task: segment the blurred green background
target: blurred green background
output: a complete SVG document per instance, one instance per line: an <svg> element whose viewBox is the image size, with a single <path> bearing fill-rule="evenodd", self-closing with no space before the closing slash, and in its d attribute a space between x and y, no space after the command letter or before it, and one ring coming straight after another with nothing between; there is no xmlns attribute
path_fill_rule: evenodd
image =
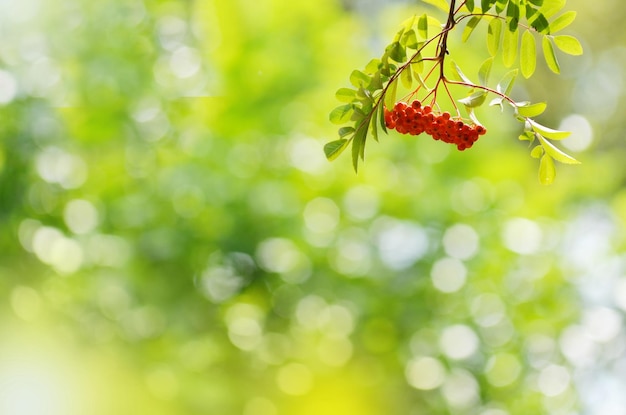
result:
<svg viewBox="0 0 626 415"><path fill-rule="evenodd" d="M626 379L626 232L624 69L626 65L625 5L619 0L596 2L570 0L566 9L578 11L578 20L567 30L582 40L586 55L576 58L561 55L562 76L553 75L540 61L537 76L516 86L515 98L549 102L543 123L574 132L561 144L584 164L558 167L556 183L548 188L537 183L537 164L517 137L520 126L510 115L488 107L479 114L490 132L463 154L427 138L405 138L394 133L368 145L365 163L356 176L347 155L329 164L323 156L323 144L337 137L327 113L336 106L334 91L348 84L348 73L380 55L404 18L427 12L444 19L444 14L420 2L361 0L177 0L1 0L0 5L0 406L1 415L172 414L272 415L465 414L624 414ZM484 31L478 30L467 45L451 42L451 55L470 74L485 57Z"/></svg>

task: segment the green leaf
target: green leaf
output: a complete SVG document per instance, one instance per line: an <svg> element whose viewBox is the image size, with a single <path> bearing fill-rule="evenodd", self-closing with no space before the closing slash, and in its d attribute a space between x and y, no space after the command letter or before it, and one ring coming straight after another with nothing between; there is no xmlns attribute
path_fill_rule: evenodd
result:
<svg viewBox="0 0 626 415"><path fill-rule="evenodd" d="M410 66L411 66L411 70L413 71L414 75L418 75L422 73L424 68L423 60L422 59L421 55L418 54L412 62Z"/></svg>
<svg viewBox="0 0 626 415"><path fill-rule="evenodd" d="M560 67L557 59L555 53L552 43L548 37L544 36L542 40L542 47L545 61L550 70L557 74L561 73L560 72Z"/></svg>
<svg viewBox="0 0 626 415"><path fill-rule="evenodd" d="M327 159L331 161L335 159L346 149L350 142L350 140L346 139L341 139L327 143L324 147L324 151Z"/></svg>
<svg viewBox="0 0 626 415"><path fill-rule="evenodd" d="M574 21L577 14L575 11L569 11L564 13L553 21L549 26L550 33L554 34L555 33L564 29L570 25Z"/></svg>
<svg viewBox="0 0 626 415"><path fill-rule="evenodd" d="M560 140L568 137L572 133L568 131L561 131L552 129L542 125L531 119L528 119L528 121L534 131L543 136L550 139L555 140Z"/></svg>
<svg viewBox="0 0 626 415"><path fill-rule="evenodd" d="M496 0L481 0L481 9L483 13L487 13L496 2Z"/></svg>
<svg viewBox="0 0 626 415"><path fill-rule="evenodd" d="M534 37L529 30L525 30L522 36L520 55L520 67L522 75L527 79L532 76L536 68L536 45Z"/></svg>
<svg viewBox="0 0 626 415"><path fill-rule="evenodd" d="M462 42L466 42L469 38L480 21L482 17L474 16L467 22L467 23L462 34Z"/></svg>
<svg viewBox="0 0 626 415"><path fill-rule="evenodd" d="M379 115L379 123L382 130L386 133L387 133L387 128L385 118L385 109L383 104L379 102L378 106L379 112L378 117Z"/></svg>
<svg viewBox="0 0 626 415"><path fill-rule="evenodd" d="M424 14L419 18L418 23L418 32L421 38L425 40L428 39L428 18L427 14Z"/></svg>
<svg viewBox="0 0 626 415"><path fill-rule="evenodd" d="M543 0L541 3L540 11L546 18L550 18L561 10L565 6L566 0Z"/></svg>
<svg viewBox="0 0 626 415"><path fill-rule="evenodd" d="M418 47L418 43L417 38L415 31L412 29L408 31L403 35L403 41L407 48L414 49L415 51Z"/></svg>
<svg viewBox="0 0 626 415"><path fill-rule="evenodd" d="M411 71L409 67L405 67L400 74L400 79L402 83L402 84L406 89L410 89L412 85L412 80Z"/></svg>
<svg viewBox="0 0 626 415"><path fill-rule="evenodd" d="M580 162L574 158L565 153L559 149L539 134L538 133L537 137L541 143L544 149L545 153L554 159L562 163L567 164L580 164Z"/></svg>
<svg viewBox="0 0 626 415"><path fill-rule="evenodd" d="M534 158L538 159L542 157L544 153L544 150L542 146L540 145L536 145L531 151L530 155L533 159Z"/></svg>
<svg viewBox="0 0 626 415"><path fill-rule="evenodd" d="M355 128L350 126L345 126L347 127L341 127L338 131L340 138L343 138L355 132Z"/></svg>
<svg viewBox="0 0 626 415"><path fill-rule="evenodd" d="M466 6L470 12L473 12L474 8L474 0L466 0Z"/></svg>
<svg viewBox="0 0 626 415"><path fill-rule="evenodd" d="M357 91L353 89L347 88L340 88L336 93L335 95L338 100L342 102L352 102L356 99L356 95Z"/></svg>
<svg viewBox="0 0 626 415"><path fill-rule="evenodd" d="M358 88L367 88L372 80L369 75L364 72L354 69L350 75L350 83Z"/></svg>
<svg viewBox="0 0 626 415"><path fill-rule="evenodd" d="M458 65L453 61L451 61L451 66L454 70L454 72L460 80L468 84L473 84L473 82L464 74L463 73Z"/></svg>
<svg viewBox="0 0 626 415"><path fill-rule="evenodd" d="M368 120L369 124L370 131L374 140L378 142L378 127L377 120L378 114L381 109L380 106L379 106L374 109L370 119L369 122Z"/></svg>
<svg viewBox="0 0 626 415"><path fill-rule="evenodd" d="M506 19L508 26L509 31L513 32L518 30L518 24L520 16L520 10L519 5L516 0L509 0L506 15Z"/></svg>
<svg viewBox="0 0 626 415"><path fill-rule="evenodd" d="M469 108L474 108L479 106L483 104L487 96L487 92L481 89L475 91L470 95L464 98L457 100Z"/></svg>
<svg viewBox="0 0 626 415"><path fill-rule="evenodd" d="M506 67L511 67L514 63L517 57L518 48L519 32L517 29L513 31L507 30L504 31L503 42L503 62Z"/></svg>
<svg viewBox="0 0 626 415"><path fill-rule="evenodd" d="M572 55L582 55L583 51L582 47L579 41L575 37L567 35L558 35L553 38L555 44L559 49L565 53Z"/></svg>
<svg viewBox="0 0 626 415"><path fill-rule="evenodd" d="M504 94L508 96L511 92L514 85L515 80L518 74L518 69L513 69L505 74L501 81L497 86L497 91Z"/></svg>
<svg viewBox="0 0 626 415"><path fill-rule="evenodd" d="M364 161L364 154L367 132L369 125L369 119L365 119L363 123L360 124L356 132L352 141L352 157L353 165L355 172L358 172L358 163L359 157Z"/></svg>
<svg viewBox="0 0 626 415"><path fill-rule="evenodd" d="M534 141L535 137L535 133L531 131L525 131L517 138L521 141L528 141L532 143Z"/></svg>
<svg viewBox="0 0 626 415"><path fill-rule="evenodd" d="M497 0L496 5L496 13L499 14L505 9L509 0Z"/></svg>
<svg viewBox="0 0 626 415"><path fill-rule="evenodd" d="M536 13L529 21L530 25L538 32L544 34L550 34L550 26L548 21L546 17L541 13Z"/></svg>
<svg viewBox="0 0 626 415"><path fill-rule="evenodd" d="M343 124L349 121L352 116L354 112L354 106L351 104L345 104L347 105L342 105L332 110L329 116L330 121L335 124Z"/></svg>
<svg viewBox="0 0 626 415"><path fill-rule="evenodd" d="M375 58L375 59L370 60L366 66L365 67L365 73L371 75L372 75L379 71L381 63L380 59Z"/></svg>
<svg viewBox="0 0 626 415"><path fill-rule="evenodd" d="M406 58L406 52L405 48L401 46L399 42L397 42L397 41L392 43L392 44L388 46L386 51L389 53L389 57L395 61L399 63L405 62Z"/></svg>
<svg viewBox="0 0 626 415"><path fill-rule="evenodd" d="M397 90L398 77L396 77L388 84L384 98L384 101L385 107L391 110L394 107L396 98Z"/></svg>
<svg viewBox="0 0 626 415"><path fill-rule="evenodd" d="M492 66L494 59L492 56L484 61L479 69L478 75L479 81L481 85L487 85Z"/></svg>
<svg viewBox="0 0 626 415"><path fill-rule="evenodd" d="M517 111L520 116L525 117L535 117L543 113L548 105L544 102L539 102L539 103L523 105L524 106L517 106Z"/></svg>
<svg viewBox="0 0 626 415"><path fill-rule="evenodd" d="M434 6L448 13L449 7L448 3L444 0L422 0L423 2Z"/></svg>
<svg viewBox="0 0 626 415"><path fill-rule="evenodd" d="M539 179L541 184L545 185L549 185L553 183L556 173L554 163L552 158L548 154L544 154L541 158L540 162L539 173Z"/></svg>
<svg viewBox="0 0 626 415"><path fill-rule="evenodd" d="M502 25L502 21L498 18L493 18L490 22L488 26L487 43L488 49L491 56L495 56L500 46L501 39Z"/></svg>

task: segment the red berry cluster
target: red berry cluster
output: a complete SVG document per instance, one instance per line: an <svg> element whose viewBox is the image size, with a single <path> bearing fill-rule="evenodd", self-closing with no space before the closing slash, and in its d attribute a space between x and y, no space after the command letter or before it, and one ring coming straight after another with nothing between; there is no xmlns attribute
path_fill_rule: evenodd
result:
<svg viewBox="0 0 626 415"><path fill-rule="evenodd" d="M440 140L449 143L456 144L458 150L464 150L471 147L478 137L485 134L486 130L483 126L466 124L461 120L454 120L448 112L444 112L440 114L433 114L431 106L422 106L419 100L415 100L409 105L403 102L396 103L392 111L385 109L385 121L387 128L396 129L399 133L404 134L418 135L424 132L430 135L436 140Z"/></svg>

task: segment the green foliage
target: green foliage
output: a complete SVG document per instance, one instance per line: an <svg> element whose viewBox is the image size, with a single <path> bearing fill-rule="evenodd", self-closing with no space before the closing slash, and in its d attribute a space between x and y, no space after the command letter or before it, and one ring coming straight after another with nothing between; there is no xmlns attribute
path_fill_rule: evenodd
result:
<svg viewBox="0 0 626 415"><path fill-rule="evenodd" d="M546 139L559 139L560 133L540 129L532 118L541 115L546 109L546 103L518 103L509 96L518 70L528 80L536 71L537 50L536 39L540 39L546 65L553 73L560 74L560 68L554 45L563 52L572 55L582 55L582 46L575 37L568 35L552 35L570 25L577 14L570 11L553 18L566 5L564 0L482 0L478 11L474 2L463 2L459 8L455 1L425 1L449 13L446 24L442 26L433 18L426 14L411 17L405 21L379 60L373 60L377 65L368 65L365 72L354 70L350 76L350 82L357 90L340 88L336 95L339 100L348 103L331 111L330 120L336 124L352 123L352 128L346 139L331 142L325 149L328 159L334 159L352 143L353 167L357 172L359 160L364 160L366 138L370 131L378 141L378 124L371 119L379 118L383 128L385 112L393 109L397 99L399 88L410 91L406 96L414 99L423 94L432 108L439 108L438 91L442 87L456 112L455 119L462 120L456 101L464 106L471 121L479 126L474 109L484 105L489 94L496 95L489 104L501 106L506 102L513 107L518 120L533 128ZM449 34L460 24L465 23L460 39L465 43L482 21L487 21L486 44L490 57L478 69L479 84L474 84L454 62L450 67L452 79L445 76ZM503 66L511 69L519 58L519 67L512 69L494 89L489 86L488 79L494 59L500 53ZM550 151L550 162L545 156L540 164L542 183L552 183L548 178L554 169L551 159L569 164L574 158L554 155L552 144L544 144ZM465 86L467 93L465 97L453 98L449 85ZM434 35L428 28L434 25L439 27ZM415 80L418 86L411 92ZM439 73L435 80L430 76Z"/></svg>

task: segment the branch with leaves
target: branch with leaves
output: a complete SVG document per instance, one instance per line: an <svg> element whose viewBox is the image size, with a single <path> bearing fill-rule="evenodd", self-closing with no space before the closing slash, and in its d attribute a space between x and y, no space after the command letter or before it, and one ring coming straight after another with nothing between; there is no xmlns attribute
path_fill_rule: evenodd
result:
<svg viewBox="0 0 626 415"><path fill-rule="evenodd" d="M354 170L358 170L359 160L364 160L366 140L371 135L377 142L380 130L387 134L390 128L402 134L418 135L425 133L437 140L456 145L460 151L469 148L487 131L477 118L474 110L485 103L490 95L489 105L498 106L503 110L505 105L512 106L514 117L525 126L518 139L530 142L531 156L540 160L539 177L542 184L552 184L556 173L554 161L577 165L578 161L555 146L552 141L565 139L570 132L554 130L537 122L535 118L545 111L547 103L516 102L510 95L519 72L526 80L534 74L537 61L537 43L540 42L547 67L557 75L561 71L555 49L571 55L582 55L581 43L573 36L556 34L572 24L577 12L570 11L559 14L565 5L565 0L483 0L479 3L472 0L423 0L447 12L447 19L443 24L431 15L413 16L405 21L381 57L370 61L363 70L354 70L350 76L351 88L340 88L336 93L336 98L343 103L330 113L330 121L339 125L339 139L326 144L324 150L327 158L332 161L351 145ZM450 33L458 27L463 27L461 39L465 43L483 21L487 26L487 50L489 55L477 71L478 82L473 82L451 58L448 42ZM496 56L501 56L503 65L510 70L494 87L489 87L489 78ZM464 92L463 98L455 98L459 90ZM398 97L403 89L406 93L399 101ZM519 67L512 68L519 57ZM459 106L463 107L466 117L462 115Z"/></svg>

